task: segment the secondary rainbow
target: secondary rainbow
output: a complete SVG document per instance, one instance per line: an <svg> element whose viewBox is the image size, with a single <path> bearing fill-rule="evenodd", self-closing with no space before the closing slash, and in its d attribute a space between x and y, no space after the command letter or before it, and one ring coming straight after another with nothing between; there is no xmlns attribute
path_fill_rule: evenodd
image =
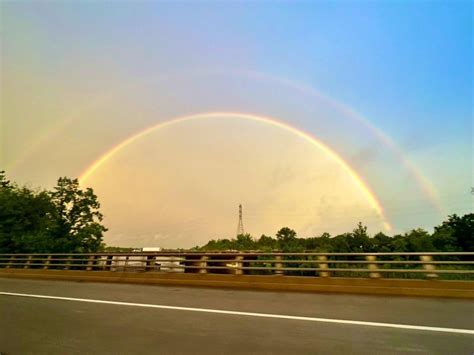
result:
<svg viewBox="0 0 474 355"><path fill-rule="evenodd" d="M414 178L419 187L439 214L443 216L446 214L436 190L432 183L413 162L406 158L406 155L390 137L382 131L374 126L369 120L350 107L343 104L307 85L283 78L254 71L234 71L237 73L243 74L256 79L269 80L291 88L305 95L312 96L323 100L330 105L338 110L353 121L357 122L365 127L381 142L390 150L394 153L396 157Z"/></svg>
<svg viewBox="0 0 474 355"><path fill-rule="evenodd" d="M131 136L109 149L83 171L79 178L80 183L84 184L86 180L110 159L120 151L136 141L159 129L176 124L188 121L209 118L230 117L247 120L255 121L272 125L281 128L294 134L315 146L331 158L348 173L358 188L363 192L371 206L375 210L382 220L384 228L391 232L392 228L385 215L382 207L376 196L364 181L339 155L326 145L311 135L301 130L291 126L275 118L255 114L235 112L209 112L177 117L163 122L160 122L141 131Z"/></svg>
<svg viewBox="0 0 474 355"><path fill-rule="evenodd" d="M394 141L383 132L377 128L365 118L351 108L329 97L309 86L287 79L276 76L254 71L244 70L227 70L223 71L215 70L203 73L202 71L199 73L191 72L185 73L188 77L191 75L198 76L216 74L228 74L240 76L244 76L258 80L264 80L274 82L292 89L302 94L321 99L342 113L348 118L364 126L381 142L390 150L394 153L397 158L401 163L413 177L416 183L435 209L441 215L445 215L445 211L441 204L440 199L435 188L429 179L423 175L420 169L406 157L403 151L396 145ZM38 151L40 146L51 139L51 137L58 133L66 126L78 118L79 114L67 118L63 120L49 132L42 136L36 141L31 143L28 150L8 166L8 170L14 170L28 159L32 152ZM170 79L177 75L168 74L164 76ZM113 94L109 93L107 95L108 99L113 99ZM87 106L95 106L93 102ZM181 76L184 73L180 72Z"/></svg>

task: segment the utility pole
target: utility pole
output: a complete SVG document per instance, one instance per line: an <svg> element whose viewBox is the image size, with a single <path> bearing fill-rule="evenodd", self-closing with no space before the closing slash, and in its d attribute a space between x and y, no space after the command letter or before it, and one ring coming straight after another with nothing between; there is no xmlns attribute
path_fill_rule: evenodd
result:
<svg viewBox="0 0 474 355"><path fill-rule="evenodd" d="M243 217L242 210L242 206L243 205L239 204L239 218L237 230L237 236L240 235L244 235Z"/></svg>

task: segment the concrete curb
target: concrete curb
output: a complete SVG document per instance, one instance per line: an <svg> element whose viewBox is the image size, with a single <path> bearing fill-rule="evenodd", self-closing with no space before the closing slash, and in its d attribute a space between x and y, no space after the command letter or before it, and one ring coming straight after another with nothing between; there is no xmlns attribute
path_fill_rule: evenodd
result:
<svg viewBox="0 0 474 355"><path fill-rule="evenodd" d="M395 279L334 278L330 278L291 276L222 275L210 274L190 274L142 272L131 272L87 271L0 269L0 277L51 280L122 283L179 286L211 287L243 289L280 291L337 293L402 296L441 297L474 299L474 282L470 281L409 280Z"/></svg>

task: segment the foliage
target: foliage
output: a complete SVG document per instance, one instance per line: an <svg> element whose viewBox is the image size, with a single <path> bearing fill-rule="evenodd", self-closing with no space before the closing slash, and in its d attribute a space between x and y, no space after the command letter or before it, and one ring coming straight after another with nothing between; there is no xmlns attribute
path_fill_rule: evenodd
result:
<svg viewBox="0 0 474 355"><path fill-rule="evenodd" d="M435 239L435 244L438 245L444 244L454 249L458 248L458 250L472 252L474 251L474 212L460 217L456 215L452 215L448 217L448 220L443 222L441 226L435 227L435 231L434 235Z"/></svg>
<svg viewBox="0 0 474 355"><path fill-rule="evenodd" d="M80 189L78 180L63 177L58 179L57 185L50 194L51 199L55 207L57 223L57 237L65 237L67 241L67 248L79 252L91 252L99 250L104 232L108 229L99 223L104 219L102 215L99 211L100 205L95 194L91 188L84 190Z"/></svg>
<svg viewBox="0 0 474 355"><path fill-rule="evenodd" d="M134 248L128 247L120 247L108 246L104 246L102 251L105 252L109 253L126 252L131 252L135 249Z"/></svg>
<svg viewBox="0 0 474 355"><path fill-rule="evenodd" d="M36 190L10 182L6 177L4 172L0 170L0 253L45 253L94 252L103 250L114 251L113 247L106 248L102 242L103 234L107 229L101 224L103 217L99 210L100 206L97 197L91 188L81 189L77 179L60 178L52 191ZM294 230L288 227L281 228L274 237L263 235L256 240L249 234L239 235L235 238L211 240L204 246L192 248L196 250L207 251L219 250L256 251L268 252L273 251L296 252L308 251L319 252L413 252L438 251L443 252L474 251L474 214L470 213L463 216L451 215L440 225L435 227L432 234L420 228L401 234L389 236L380 232L371 237L367 234L367 228L360 221L352 232L340 234L333 237L328 233L306 238L299 238ZM117 248L127 252L129 248Z"/></svg>
<svg viewBox="0 0 474 355"><path fill-rule="evenodd" d="M92 252L100 250L103 234L107 229L101 224L102 216L99 210L100 205L96 196L90 188L83 190L79 187L78 179L60 178L52 191L35 190L13 184L6 179L4 172L0 172L0 253L39 253L54 252L58 253L81 252Z"/></svg>
<svg viewBox="0 0 474 355"><path fill-rule="evenodd" d="M339 252L346 253L369 252L416 252L437 251L441 252L460 251L474 251L474 214L467 214L461 217L454 215L448 216L448 220L437 226L432 234L423 229L418 228L404 234L391 237L381 232L370 237L367 232L367 228L360 221L351 233L345 233L332 237L327 232L318 237L298 238L295 231L287 227L281 228L274 237L263 235L257 240L253 239L250 235L238 236L234 239L224 239L212 240L200 248L194 248L201 251L212 250L250 250L268 252L273 251L296 252L308 251L317 252Z"/></svg>

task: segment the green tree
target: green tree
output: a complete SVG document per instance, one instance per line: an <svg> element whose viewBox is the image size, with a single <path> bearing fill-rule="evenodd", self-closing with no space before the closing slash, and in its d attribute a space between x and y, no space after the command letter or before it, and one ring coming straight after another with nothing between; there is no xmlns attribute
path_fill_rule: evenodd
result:
<svg viewBox="0 0 474 355"><path fill-rule="evenodd" d="M234 244L231 240L227 239L219 239L215 240L210 240L207 244L200 248L202 250L228 250L235 249Z"/></svg>
<svg viewBox="0 0 474 355"><path fill-rule="evenodd" d="M357 226L350 235L349 239L349 243L351 252L368 252L373 251L373 241L369 237L367 232L367 228L360 221Z"/></svg>
<svg viewBox="0 0 474 355"><path fill-rule="evenodd" d="M349 233L343 233L345 234L338 235L331 239L331 250L328 252L347 253L352 252L350 240L351 238L351 234Z"/></svg>
<svg viewBox="0 0 474 355"><path fill-rule="evenodd" d="M319 237L306 238L304 241L305 246L305 250L311 251L322 252L329 252L331 249L331 245L332 241L331 237L329 233L324 233Z"/></svg>
<svg viewBox="0 0 474 355"><path fill-rule="evenodd" d="M20 188L12 184L1 184L0 189L0 252L6 253L25 252L46 252L51 251L51 245L53 241L51 234L55 227L55 221L53 217L55 210L47 192L43 191L34 191L25 187ZM3 183L5 179L0 178Z"/></svg>
<svg viewBox="0 0 474 355"><path fill-rule="evenodd" d="M470 213L460 217L455 214L448 217L448 220L443 222L441 226L435 227L435 231L434 236L440 238L442 234L445 239L448 238L450 245L454 242L460 250L468 252L474 252L474 213ZM447 237L449 236L453 238L453 239ZM438 241L439 244L439 238Z"/></svg>
<svg viewBox="0 0 474 355"><path fill-rule="evenodd" d="M443 225L435 227L435 231L432 235L432 242L437 251L447 252L451 252L462 251L462 249L459 245L453 229L452 227L444 223Z"/></svg>
<svg viewBox="0 0 474 355"><path fill-rule="evenodd" d="M251 235L247 233L248 234L242 234L238 235L236 241L235 240L236 249L239 250L251 250L255 249L255 242L251 236Z"/></svg>
<svg viewBox="0 0 474 355"><path fill-rule="evenodd" d="M27 253L70 252L91 252L100 250L103 246L101 243L105 227L100 224L102 216L98 210L100 206L92 189L81 190L76 179L60 178L57 185L53 191L33 190L27 187L20 187L8 181L3 170L0 174L0 252L9 253L16 253L23 252Z"/></svg>
<svg viewBox="0 0 474 355"><path fill-rule="evenodd" d="M96 196L91 188L80 189L78 180L62 177L58 179L57 185L50 194L51 200L55 207L57 226L55 232L55 236L60 239L66 238L64 250L71 250L75 252L94 252L100 250L103 234L107 229L100 223L103 217L99 210L100 204Z"/></svg>
<svg viewBox="0 0 474 355"><path fill-rule="evenodd" d="M5 175L5 171L0 171L0 188L12 188L12 186L9 180L8 181Z"/></svg>
<svg viewBox="0 0 474 355"><path fill-rule="evenodd" d="M373 246L375 251L378 252L391 252L393 249L392 242L392 238L388 236L381 232L378 232L373 238Z"/></svg>
<svg viewBox="0 0 474 355"><path fill-rule="evenodd" d="M406 252L407 250L407 238L403 235L399 235L399 234L392 237L392 239L391 244L393 252Z"/></svg>
<svg viewBox="0 0 474 355"><path fill-rule="evenodd" d="M283 227L276 233L277 243L279 249L285 252L292 252L303 251L304 247L299 241L296 237L297 235L294 230L287 227Z"/></svg>
<svg viewBox="0 0 474 355"><path fill-rule="evenodd" d="M278 242L285 243L292 241L295 239L296 239L296 233L294 230L287 227L282 227L276 234L276 235Z"/></svg>
<svg viewBox="0 0 474 355"><path fill-rule="evenodd" d="M403 251L411 252L434 251L436 250L432 242L432 239L428 232L421 228L417 228L408 233L405 234L406 242L406 250Z"/></svg>
<svg viewBox="0 0 474 355"><path fill-rule="evenodd" d="M278 248L277 243L277 241L273 238L269 236L263 235L261 235L257 242L257 246L258 250L267 251L269 252Z"/></svg>

